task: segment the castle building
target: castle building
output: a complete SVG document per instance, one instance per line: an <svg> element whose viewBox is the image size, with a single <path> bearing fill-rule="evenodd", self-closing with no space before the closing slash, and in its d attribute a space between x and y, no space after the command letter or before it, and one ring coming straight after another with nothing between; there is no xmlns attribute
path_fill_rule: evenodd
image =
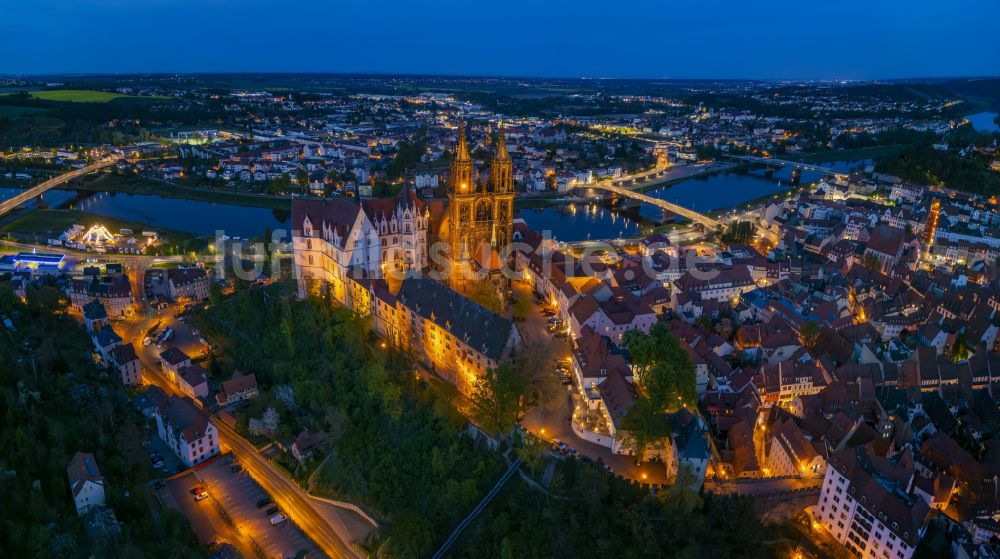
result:
<svg viewBox="0 0 1000 559"><path fill-rule="evenodd" d="M351 281L354 277L382 278L381 240L377 230L358 203L342 198L335 198L330 200L294 200L292 207L294 268L298 284L299 297L305 297L307 283L314 281L326 283L336 301L349 308L367 307L367 303L356 304L352 295L357 282Z"/></svg>
<svg viewBox="0 0 1000 559"><path fill-rule="evenodd" d="M383 270L407 271L412 269L421 270L427 267L428 262L427 249L430 215L426 203L419 199L407 185L400 194L392 198L382 199L367 199L362 202L364 212L375 228L381 243L381 260Z"/></svg>
<svg viewBox="0 0 1000 559"><path fill-rule="evenodd" d="M500 293L506 293L506 280L500 272L513 235L513 201L515 195L511 160L507 151L503 130L499 131L497 150L491 163L488 181L479 181L473 170L473 166L463 127L460 131L455 157L452 163L448 197L448 233L450 248L451 267L449 281L453 289L462 292L468 291L477 276L491 278Z"/></svg>

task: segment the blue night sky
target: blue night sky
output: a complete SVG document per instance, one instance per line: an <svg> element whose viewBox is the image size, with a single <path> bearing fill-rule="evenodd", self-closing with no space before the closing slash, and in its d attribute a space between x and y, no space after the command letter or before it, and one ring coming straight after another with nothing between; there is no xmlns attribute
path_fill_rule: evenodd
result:
<svg viewBox="0 0 1000 559"><path fill-rule="evenodd" d="M1000 75L999 3L995 0L799 0L795 1L557 0L458 1L370 0L0 0L0 73L181 72L349 72L584 77L859 79L940 76Z"/></svg>

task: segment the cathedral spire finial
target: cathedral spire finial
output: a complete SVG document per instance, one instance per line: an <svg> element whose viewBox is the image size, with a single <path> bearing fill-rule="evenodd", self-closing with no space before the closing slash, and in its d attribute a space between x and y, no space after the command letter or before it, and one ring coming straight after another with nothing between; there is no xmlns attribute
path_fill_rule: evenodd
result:
<svg viewBox="0 0 1000 559"><path fill-rule="evenodd" d="M509 154L506 146L503 120L501 119L498 126L498 131L497 150L496 157L502 160L509 159Z"/></svg>
<svg viewBox="0 0 1000 559"><path fill-rule="evenodd" d="M471 159L466 140L465 129L464 123L462 123L459 128L459 137L456 149L456 160L464 162Z"/></svg>

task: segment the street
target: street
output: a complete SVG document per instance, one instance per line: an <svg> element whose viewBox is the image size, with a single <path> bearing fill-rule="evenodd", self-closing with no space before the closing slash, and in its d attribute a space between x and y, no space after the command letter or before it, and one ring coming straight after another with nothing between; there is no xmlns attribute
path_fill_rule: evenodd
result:
<svg viewBox="0 0 1000 559"><path fill-rule="evenodd" d="M575 434L570 423L573 410L571 391L576 389L572 386L565 386L565 393L556 409L548 410L537 407L529 411L522 421L522 426L537 437L551 442L557 439L576 449L583 455L595 461L599 459L610 467L612 472L622 477L644 483L661 484L666 482L666 473L663 464L650 462L637 466L633 457L615 454L608 448L583 439ZM554 337L546 331L546 318L541 312L541 306L535 305L530 285L525 282L517 281L513 285L516 298L526 297L532 300L532 309L527 319L517 324L526 344L544 344L548 349L553 360L566 360L572 355L568 338ZM556 371L552 369L548 374L557 375Z"/></svg>

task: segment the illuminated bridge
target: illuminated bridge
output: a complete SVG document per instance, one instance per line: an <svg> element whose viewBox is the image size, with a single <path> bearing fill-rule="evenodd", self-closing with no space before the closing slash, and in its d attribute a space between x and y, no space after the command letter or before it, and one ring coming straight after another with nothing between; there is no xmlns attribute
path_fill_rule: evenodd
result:
<svg viewBox="0 0 1000 559"><path fill-rule="evenodd" d="M776 167L774 166L786 167L801 171L811 171L833 176L836 175L846 176L846 174L830 168L800 162L770 158L766 158L754 156L733 156L734 159Z"/></svg>
<svg viewBox="0 0 1000 559"><path fill-rule="evenodd" d="M104 168L114 164L118 160L115 158L108 158L88 166L78 169L69 172L48 180L17 195L7 200L0 203L0 216L4 215L22 204L42 195L46 191L79 177Z"/></svg>
<svg viewBox="0 0 1000 559"><path fill-rule="evenodd" d="M617 195L634 199L653 205L666 210L712 229L723 224L722 223L708 216L670 202L619 186L609 182L602 182L588 185L585 187L589 189L605 190Z"/></svg>

